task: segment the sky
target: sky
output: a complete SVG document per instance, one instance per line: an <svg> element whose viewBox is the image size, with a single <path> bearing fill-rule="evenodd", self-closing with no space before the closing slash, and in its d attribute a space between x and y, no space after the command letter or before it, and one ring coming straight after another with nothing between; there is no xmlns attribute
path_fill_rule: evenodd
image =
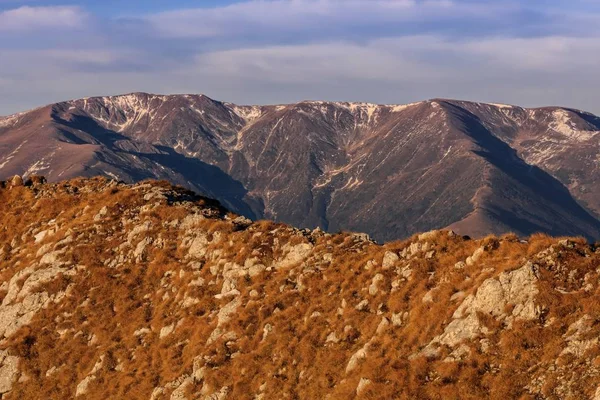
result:
<svg viewBox="0 0 600 400"><path fill-rule="evenodd" d="M308 100L355 101L392 104L401 104L433 98L446 98L521 105L527 107L559 105L600 113L600 1L594 0L241 0L126 0L0 0L0 116L67 99L134 92L171 93L201 93L215 99L243 104L277 104Z"/></svg>

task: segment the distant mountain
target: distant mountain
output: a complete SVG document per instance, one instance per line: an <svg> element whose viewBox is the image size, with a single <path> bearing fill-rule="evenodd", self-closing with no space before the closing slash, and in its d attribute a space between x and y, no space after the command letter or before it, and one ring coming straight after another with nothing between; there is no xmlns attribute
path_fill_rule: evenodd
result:
<svg viewBox="0 0 600 400"><path fill-rule="evenodd" d="M250 217L273 219L304 227L367 232L380 241L402 238L420 231L449 227L460 233L477 236L512 231L521 235L541 231L556 235L583 235L589 238L600 238L600 139L600 119L592 114L560 107L525 109L520 107L438 99L405 105L305 101L295 104L267 106L242 106L216 101L201 95L156 95L137 93L122 96L89 98L59 103L0 119L0 176L43 174L52 182L74 177L102 175L132 183L147 178L165 179L215 198L234 211Z"/></svg>

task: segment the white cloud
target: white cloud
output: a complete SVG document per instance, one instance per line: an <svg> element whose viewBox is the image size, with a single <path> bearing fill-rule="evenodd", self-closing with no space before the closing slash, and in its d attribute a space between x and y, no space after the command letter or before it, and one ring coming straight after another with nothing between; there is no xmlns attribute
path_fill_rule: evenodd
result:
<svg viewBox="0 0 600 400"><path fill-rule="evenodd" d="M420 80L486 78L508 76L525 77L532 73L550 76L576 70L583 74L595 71L589 67L600 64L600 41L591 38L583 39L557 36L540 38L492 38L451 40L441 36L421 35L378 39L362 44L347 42L331 42L315 44L260 47L222 51L201 54L196 57L197 68L224 76L252 79L264 79L276 82L302 82L334 79L356 79L400 82Z"/></svg>
<svg viewBox="0 0 600 400"><path fill-rule="evenodd" d="M543 34L518 36L519 27L504 16L519 7L513 3L496 5L470 1L370 0L252 0L210 9L180 10L143 17L162 33L159 39L137 18L129 19L130 24L96 20L77 7L25 7L0 13L0 36L3 29L18 32L40 28L82 27L78 34L50 35L40 32L21 49L15 41L8 47L0 43L0 115L63 99L137 91L164 93L190 92L203 93L218 99L242 103L282 103L305 99L344 100L401 103L435 97L445 97L518 104L526 106L557 104L599 112L597 67L600 63L600 42L594 34L573 36L550 29ZM506 24L476 36L463 31L470 27L466 19L478 22L479 29L488 22ZM398 33L394 27L412 26Z"/></svg>
<svg viewBox="0 0 600 400"><path fill-rule="evenodd" d="M64 6L55 6L39 7L24 6L0 12L0 31L10 31L15 32L34 31L48 29L65 29L80 28L84 26L87 15L83 10L78 7Z"/></svg>
<svg viewBox="0 0 600 400"><path fill-rule="evenodd" d="M310 37L316 32L347 27L410 21L430 21L438 19L465 18L486 15L490 16L513 8L510 7L499 8L493 5L482 6L478 5L462 5L449 0L431 0L425 1L407 0L251 0L215 8L200 8L170 11L147 16L146 20L161 34L170 37L205 37L234 36L244 34L304 32Z"/></svg>
<svg viewBox="0 0 600 400"><path fill-rule="evenodd" d="M564 37L517 39L487 39L451 40L442 36L408 36L373 40L363 44L336 41L312 44L269 46L200 53L187 62L162 59L159 55L118 52L107 48L81 51L52 50L11 52L0 67L2 98L9 102L0 106L11 107L10 111L19 111L28 100L34 106L47 102L92 95L104 95L135 91L146 91L160 93L204 93L217 99L242 103L282 103L308 99L366 101L389 103L402 103L436 97L442 97L517 104L525 106L562 105L598 112L600 108L596 95L599 89L595 68L587 67L600 64L600 42ZM133 60L142 60L155 68L120 68Z"/></svg>
<svg viewBox="0 0 600 400"><path fill-rule="evenodd" d="M470 54L479 56L508 70L526 70L549 74L555 72L572 72L583 71L588 68L595 68L600 60L600 40L594 37L584 38L557 36L549 36L547 37L521 38L495 38L471 42L466 45L464 50Z"/></svg>
<svg viewBox="0 0 600 400"><path fill-rule="evenodd" d="M435 67L424 65L405 53L391 51L380 45L377 40L364 45L347 42L332 42L316 44L265 47L223 51L219 51L198 55L196 59L198 69L207 73L249 80L258 79L271 81L277 83L313 83L323 80L348 80L355 79L389 81L403 80L407 76L424 79L435 73ZM406 37L397 40L405 50L427 40L421 37Z"/></svg>

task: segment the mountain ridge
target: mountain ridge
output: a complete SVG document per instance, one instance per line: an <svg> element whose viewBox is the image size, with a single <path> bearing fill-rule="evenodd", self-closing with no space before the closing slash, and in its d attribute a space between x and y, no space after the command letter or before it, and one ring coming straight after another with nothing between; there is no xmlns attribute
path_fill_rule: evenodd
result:
<svg viewBox="0 0 600 400"><path fill-rule="evenodd" d="M394 107L401 108L425 102L433 102L440 101L479 105L485 105L500 108L516 108L526 110L562 109L588 115L595 116L594 114L585 110L566 106L554 105L546 105L530 107L523 107L515 104L488 102L482 102L474 100L468 100L438 97L407 103L382 103L357 101L304 99L295 102L283 103L270 103L257 105L247 104L239 104L227 101L223 101L215 99L203 93L182 93L162 94L150 92L137 91L114 95L92 96L59 101L6 115L0 115L0 119L5 119L17 116L50 106L58 104L69 103L80 100L84 100L108 98L136 97L143 96L158 98L197 97L203 97L215 102L221 103L226 105L245 108L260 107L283 107L305 103L322 104L331 104L353 106L371 106Z"/></svg>
<svg viewBox="0 0 600 400"><path fill-rule="evenodd" d="M225 400L243 398L419 399L600 398L600 326L595 319L600 312L600 246L577 238L554 238L539 234L521 239L512 234L473 240L447 230L423 232L404 240L378 245L362 234L347 232L333 234L266 221L252 221L230 212L217 202L167 182L148 181L126 184L104 178L81 178L51 183L38 176L0 181L0 321L0 396L4 399L74 398L96 400L109 398Z"/></svg>
<svg viewBox="0 0 600 400"><path fill-rule="evenodd" d="M437 99L403 105L379 105L367 103L307 101L285 105L243 106L213 100L203 95L158 95L134 93L129 95L94 97L58 103L0 120L0 176L44 174L53 182L67 177L103 175L130 182L147 178L167 179L220 200L231 209L253 218L271 218L301 226L366 231L382 241L408 236L412 233L451 225L467 234L501 233L494 225L526 235L538 230L555 234L582 234L590 238L600 237L600 190L596 184L599 166L593 158L600 148L596 136L600 129L600 119L588 113L557 107L527 109L515 106ZM487 210L483 217L464 221L475 209L475 202ZM477 201L475 193L490 193ZM501 191L512 192L512 198L503 195Z"/></svg>

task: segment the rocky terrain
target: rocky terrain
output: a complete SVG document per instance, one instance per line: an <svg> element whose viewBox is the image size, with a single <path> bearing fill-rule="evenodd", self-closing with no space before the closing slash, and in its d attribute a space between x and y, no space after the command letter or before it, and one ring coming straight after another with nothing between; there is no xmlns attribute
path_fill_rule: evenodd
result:
<svg viewBox="0 0 600 400"><path fill-rule="evenodd" d="M404 399L600 399L600 249L580 238L553 238L539 234L520 240L514 233L473 240L448 230L431 231L380 246L361 233L332 234L266 221L252 221L227 211L218 203L166 182L146 181L129 185L102 178L68 180L52 184L36 176L24 180L17 176L0 184L0 398L5 399L109 399Z"/></svg>
<svg viewBox="0 0 600 400"><path fill-rule="evenodd" d="M479 237L511 231L524 236L540 231L555 235L581 235L593 239L600 238L600 140L600 118L586 112L560 107L529 109L513 106L437 99L406 105L306 101L294 104L266 106L242 106L216 101L201 95L176 95L164 96L137 93L121 96L89 98L59 103L0 119L0 176L43 174L52 182L82 176L90 177L100 175L132 183L148 178L165 179L216 199L236 213L255 219L266 218L303 227L319 227L332 233L342 229L366 232L379 241L405 238L418 232L447 227L459 233Z"/></svg>

